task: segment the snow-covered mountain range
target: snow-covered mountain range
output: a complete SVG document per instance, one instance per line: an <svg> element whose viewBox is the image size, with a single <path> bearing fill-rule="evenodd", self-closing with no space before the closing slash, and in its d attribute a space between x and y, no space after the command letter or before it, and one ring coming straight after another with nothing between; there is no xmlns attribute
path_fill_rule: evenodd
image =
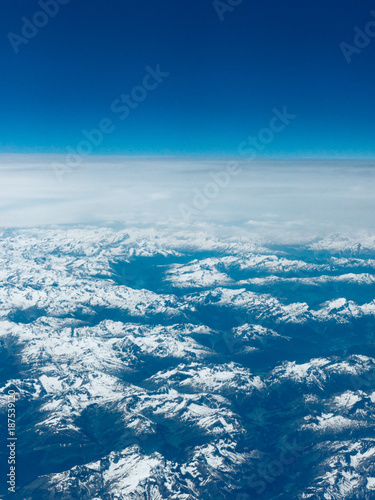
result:
<svg viewBox="0 0 375 500"><path fill-rule="evenodd" d="M3 230L0 241L0 328L2 436L6 434L5 412L9 388L17 391L18 498L25 500L62 499L106 500L213 499L375 499L375 294L375 239L367 238L360 242L334 236L298 245L259 245L243 237L228 238L163 230L78 227Z"/></svg>

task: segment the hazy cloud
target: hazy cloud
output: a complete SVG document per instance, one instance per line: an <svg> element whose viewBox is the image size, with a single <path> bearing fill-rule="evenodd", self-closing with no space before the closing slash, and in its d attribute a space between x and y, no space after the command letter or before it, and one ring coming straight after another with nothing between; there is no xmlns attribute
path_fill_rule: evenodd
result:
<svg viewBox="0 0 375 500"><path fill-rule="evenodd" d="M233 231L233 226L238 226L238 230L269 238L294 240L337 233L352 235L373 230L375 171L373 162L354 160L300 160L265 160L248 162L233 160L238 167L238 173L219 182L220 175L228 166L228 160L118 157L90 157L79 167L66 174L60 183L52 167L54 162L63 160L60 156L44 155L1 155L0 160L0 226L5 227L27 227L55 224L119 222L125 224L167 224L178 227L207 227ZM181 205L191 208L187 218L181 211Z"/></svg>

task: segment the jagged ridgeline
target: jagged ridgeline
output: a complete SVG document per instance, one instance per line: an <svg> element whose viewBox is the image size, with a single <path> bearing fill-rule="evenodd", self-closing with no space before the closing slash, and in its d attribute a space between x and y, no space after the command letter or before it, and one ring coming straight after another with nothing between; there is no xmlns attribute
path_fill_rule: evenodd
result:
<svg viewBox="0 0 375 500"><path fill-rule="evenodd" d="M133 229L120 230L80 227L68 229L17 230L4 232L0 241L1 381L4 416L9 389L16 391L17 472L18 498L32 500L55 499L179 499L319 499L370 498L375 495L374 436L375 399L374 296L375 241L370 239L360 242L330 237L302 245L260 246L245 238L228 240L202 234L184 235ZM6 451L2 448L1 471L5 478ZM5 417L0 421L5 434Z"/></svg>

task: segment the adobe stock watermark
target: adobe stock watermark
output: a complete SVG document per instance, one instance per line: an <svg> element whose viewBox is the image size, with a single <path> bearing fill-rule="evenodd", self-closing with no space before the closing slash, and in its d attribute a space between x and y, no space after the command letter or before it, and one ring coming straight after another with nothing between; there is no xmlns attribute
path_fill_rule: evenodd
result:
<svg viewBox="0 0 375 500"><path fill-rule="evenodd" d="M39 0L38 4L41 10L36 11L30 20L25 16L21 17L22 24L21 31L21 35L13 32L8 32L7 37L15 53L18 54L20 50L20 46L25 45L39 33L39 30L45 27L49 23L50 19L55 17L60 12L60 7L67 4L72 0Z"/></svg>
<svg viewBox="0 0 375 500"><path fill-rule="evenodd" d="M290 443L286 442L283 446L277 458L267 463L262 464L258 466L256 473L253 473L247 480L247 487L255 491L256 495L262 495L266 490L268 486L274 482L277 478L286 473L288 468L296 461L298 457L306 451L305 447L298 444L296 438L294 441ZM253 497L245 493L239 493L236 498L236 500L249 500Z"/></svg>
<svg viewBox="0 0 375 500"><path fill-rule="evenodd" d="M212 4L221 22L225 21L224 20L224 14L227 12L232 12L236 9L234 8L238 6L244 1L242 0L224 0L226 1L218 0L214 0Z"/></svg>
<svg viewBox="0 0 375 500"><path fill-rule="evenodd" d="M66 147L65 163L55 162L52 164L57 178L61 182L64 175L79 167L85 158L92 153L95 147L99 147L102 143L106 135L113 133L116 129L116 125L111 118L105 117L99 121L98 126L90 130L84 129L81 132L84 138L79 141L74 148L70 146ZM119 97L111 102L110 109L113 114L118 115L118 120L125 120L131 113L131 111L136 109L147 97L150 91L155 90L170 74L161 70L159 63L154 69L147 65L145 69L146 73L142 80L141 84L134 86L128 94L123 93Z"/></svg>
<svg viewBox="0 0 375 500"><path fill-rule="evenodd" d="M183 203L179 203L179 210L181 215L185 221L189 221L193 215L197 215L208 207L211 201L219 196L220 192L224 189L228 187L233 177L237 176L243 171L239 161L231 161L227 163L226 167L217 173L213 172L210 173L210 178L201 189L193 188L193 195L191 204ZM256 136L249 136L246 141L243 141L238 145L237 150L240 155L245 157L247 161L251 161L257 157L274 139L277 134L285 130L288 125L295 119L297 115L289 113L284 105L282 112L275 108L273 110L273 115L269 122L269 126L261 129Z"/></svg>
<svg viewBox="0 0 375 500"><path fill-rule="evenodd" d="M179 210L181 215L185 220L189 220L192 216L197 214L207 208L211 200L215 199L223 189L229 185L232 177L237 176L242 172L239 162L233 161L227 163L226 167L222 170L218 172L212 172L209 174L210 180L206 182L202 189L194 188L193 191L192 206L185 203L179 203Z"/></svg>
<svg viewBox="0 0 375 500"><path fill-rule="evenodd" d="M18 393L10 388L7 395L7 428L8 432L7 443L8 457L7 462L9 467L9 471L6 476L7 478L8 491L12 493L16 493L16 445L17 441L16 432L16 405L17 397Z"/></svg>
<svg viewBox="0 0 375 500"><path fill-rule="evenodd" d="M259 153L265 150L268 144L272 143L276 135L284 131L289 124L297 117L297 115L288 113L286 105L284 106L282 112L275 108L272 111L274 116L270 119L269 126L261 129L256 136L248 136L247 140L240 143L238 147L238 152L250 159L254 159Z"/></svg>
<svg viewBox="0 0 375 500"><path fill-rule="evenodd" d="M348 64L352 63L352 58L353 54L360 54L363 49L367 47L375 36L375 19L369 21L368 21L363 30L356 26L354 28L355 35L352 43L341 42L339 46ZM370 15L375 18L375 10L371 10Z"/></svg>

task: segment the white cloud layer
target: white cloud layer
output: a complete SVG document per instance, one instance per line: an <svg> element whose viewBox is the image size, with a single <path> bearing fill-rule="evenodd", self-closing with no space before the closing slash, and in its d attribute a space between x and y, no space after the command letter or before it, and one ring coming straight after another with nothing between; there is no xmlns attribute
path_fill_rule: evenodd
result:
<svg viewBox="0 0 375 500"><path fill-rule="evenodd" d="M143 158L110 156L85 158L79 166L64 174L60 183L52 165L57 162L65 163L65 156L41 155L1 155L0 160L0 227L33 227L52 224L105 224L117 222L124 224L160 224L178 228L212 228L231 234L235 226L237 232L273 240L297 241L337 233L351 236L373 234L373 216L375 212L375 163L370 161L350 160L265 160L239 163L235 174L225 175L229 161L209 159Z"/></svg>

